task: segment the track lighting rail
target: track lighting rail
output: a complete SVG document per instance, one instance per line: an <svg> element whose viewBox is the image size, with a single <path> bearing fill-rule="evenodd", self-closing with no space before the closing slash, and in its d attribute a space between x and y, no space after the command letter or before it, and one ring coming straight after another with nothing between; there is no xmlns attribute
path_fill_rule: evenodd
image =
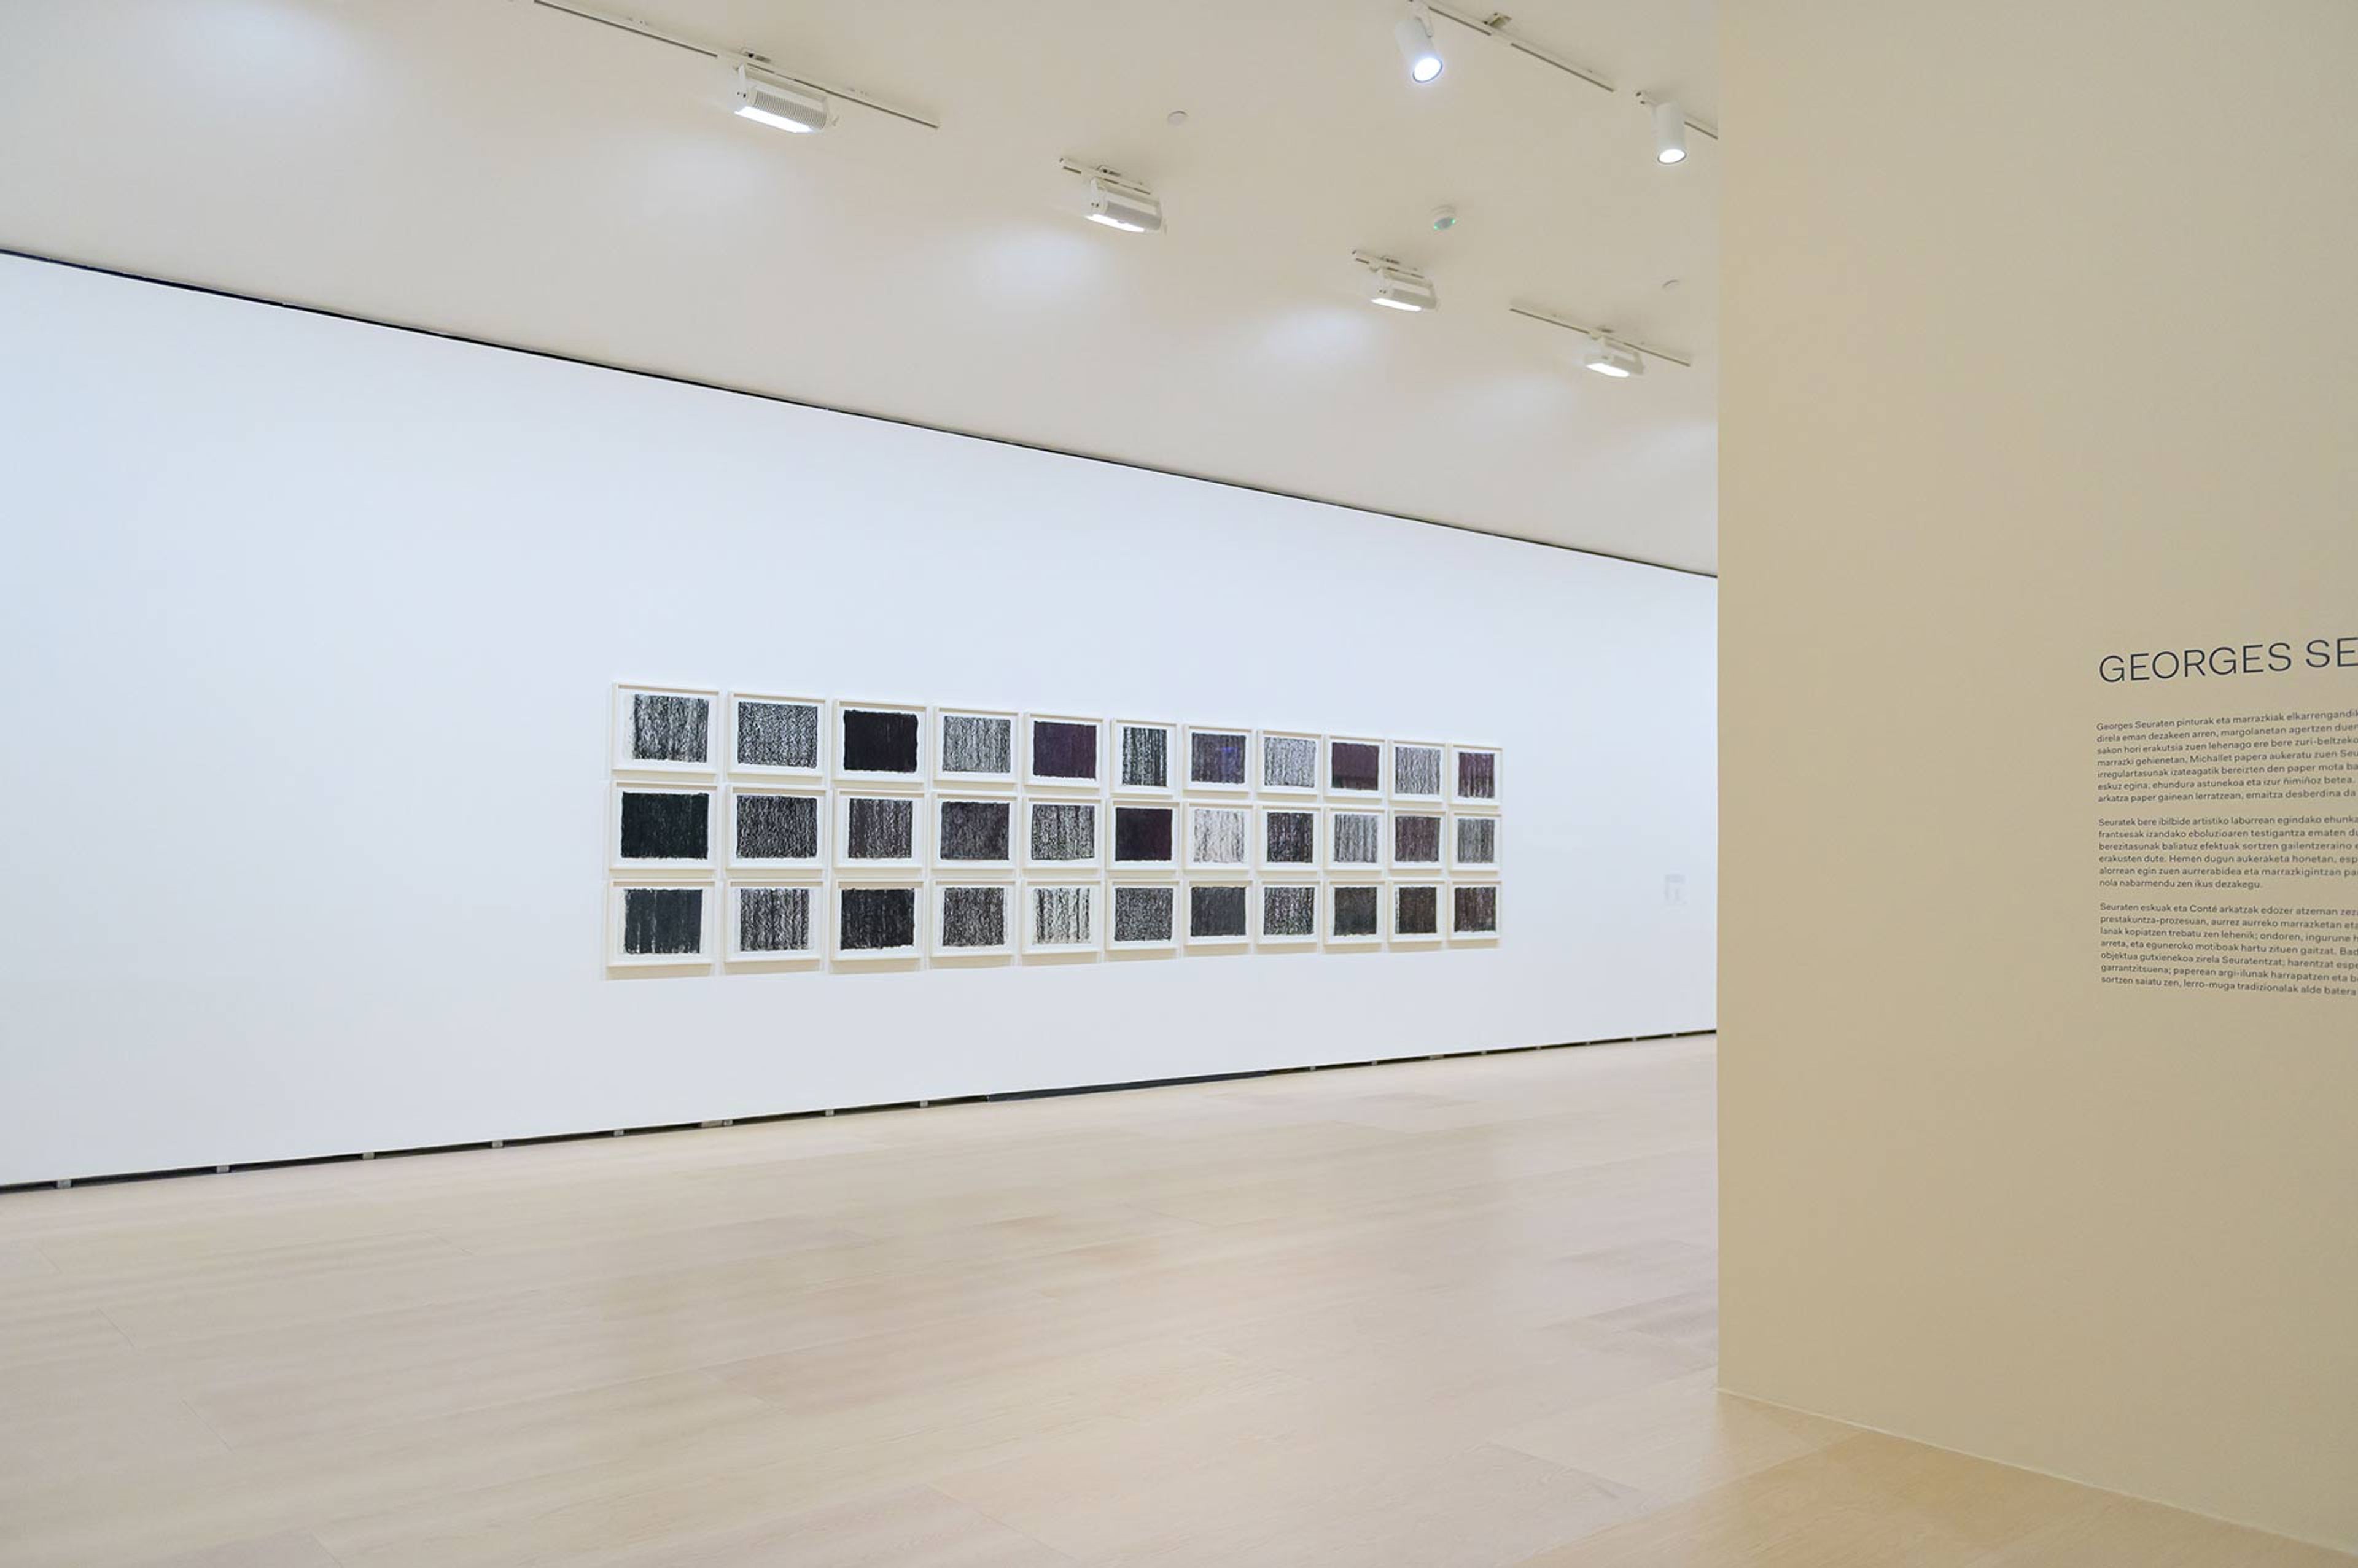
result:
<svg viewBox="0 0 2358 1568"><path fill-rule="evenodd" d="M1510 313L1576 333L1596 341L1633 351L1646 357L1690 369L1693 362L1692 356L1685 356L1630 340L1606 328L1584 324L1537 306L1516 301L1509 306Z"/></svg>

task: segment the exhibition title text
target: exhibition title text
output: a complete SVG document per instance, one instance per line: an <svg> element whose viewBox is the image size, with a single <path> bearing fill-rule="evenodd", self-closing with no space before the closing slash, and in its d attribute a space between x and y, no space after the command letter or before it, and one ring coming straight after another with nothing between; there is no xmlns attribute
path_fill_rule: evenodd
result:
<svg viewBox="0 0 2358 1568"><path fill-rule="evenodd" d="M2281 673L2299 667L2312 669L2358 669L2358 634L2335 638L2313 638L2299 645L2288 641L2106 654L2098 661L2099 676L2108 683L2163 680L2208 676L2224 676Z"/></svg>

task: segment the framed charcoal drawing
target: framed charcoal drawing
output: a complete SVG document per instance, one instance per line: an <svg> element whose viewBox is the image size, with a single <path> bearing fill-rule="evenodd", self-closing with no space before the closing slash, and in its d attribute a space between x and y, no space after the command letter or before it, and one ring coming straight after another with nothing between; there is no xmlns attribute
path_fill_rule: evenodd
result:
<svg viewBox="0 0 2358 1568"><path fill-rule="evenodd" d="M716 772L719 690L618 684L612 688L611 728L612 767L617 773L643 775L713 775Z"/></svg>
<svg viewBox="0 0 2358 1568"><path fill-rule="evenodd" d="M925 797L915 795L868 793L839 791L834 801L836 865L839 868L868 872L914 871L924 866L923 837Z"/></svg>
<svg viewBox="0 0 2358 1568"><path fill-rule="evenodd" d="M936 958L997 957L1009 955L1015 951L1016 887L1011 881L972 882L938 881L933 885L932 952Z"/></svg>
<svg viewBox="0 0 2358 1568"><path fill-rule="evenodd" d="M826 774L827 704L822 699L734 692L729 697L729 770L733 775L765 780L799 781L822 779Z"/></svg>
<svg viewBox="0 0 2358 1568"><path fill-rule="evenodd" d="M1017 802L1011 797L940 795L933 797L935 864L943 870L963 874L1013 870Z"/></svg>
<svg viewBox="0 0 2358 1568"><path fill-rule="evenodd" d="M1443 862L1442 835L1444 818L1437 812L1394 811L1390 816L1390 863L1393 869L1439 869Z"/></svg>
<svg viewBox="0 0 2358 1568"><path fill-rule="evenodd" d="M836 704L830 739L834 751L835 776L842 781L922 785L925 777L924 762L927 709L921 704L840 701Z"/></svg>
<svg viewBox="0 0 2358 1568"><path fill-rule="evenodd" d="M728 795L728 864L732 872L817 872L827 864L827 795L824 790L737 786Z"/></svg>
<svg viewBox="0 0 2358 1568"><path fill-rule="evenodd" d="M1327 865L1337 871L1374 872L1380 870L1384 862L1386 815L1380 810L1336 806L1327 813Z"/></svg>
<svg viewBox="0 0 2358 1568"><path fill-rule="evenodd" d="M1241 795L1249 793L1251 785L1249 769L1252 730L1243 727L1190 725L1184 728L1183 751L1184 787L1190 794Z"/></svg>
<svg viewBox="0 0 2358 1568"><path fill-rule="evenodd" d="M936 708L934 719L935 779L944 784L1012 789L1017 782L1017 739L1020 717L1013 712L957 708Z"/></svg>
<svg viewBox="0 0 2358 1568"><path fill-rule="evenodd" d="M1110 730L1110 786L1115 795L1169 797L1177 791L1180 733L1177 725L1163 722L1123 719L1114 721Z"/></svg>
<svg viewBox="0 0 2358 1568"><path fill-rule="evenodd" d="M1263 881L1255 886L1254 909L1257 944L1263 948L1293 947L1305 948L1316 945L1319 936L1317 911L1319 887L1314 881Z"/></svg>
<svg viewBox="0 0 2358 1568"><path fill-rule="evenodd" d="M1445 746L1438 742L1394 740L1388 743L1390 762L1389 780L1390 799L1401 802L1439 804L1444 800Z"/></svg>
<svg viewBox="0 0 2358 1568"><path fill-rule="evenodd" d="M1171 881L1117 881L1110 886L1107 945L1111 951L1174 951L1176 946L1180 888Z"/></svg>
<svg viewBox="0 0 2358 1568"><path fill-rule="evenodd" d="M1323 814L1313 806L1260 806L1255 811L1258 826L1256 839L1260 866L1273 871L1306 874L1319 863L1318 827Z"/></svg>
<svg viewBox="0 0 2358 1568"><path fill-rule="evenodd" d="M713 819L717 790L711 786L683 786L624 782L613 785L609 839L612 869L638 872L708 872L714 868Z"/></svg>
<svg viewBox="0 0 2358 1568"><path fill-rule="evenodd" d="M1111 868L1117 871L1170 871L1177 865L1176 806L1169 805L1145 804L1118 800L1111 804Z"/></svg>
<svg viewBox="0 0 2358 1568"><path fill-rule="evenodd" d="M1449 935L1451 941L1463 943L1495 942L1498 939L1498 882L1487 881L1478 882L1457 882L1449 887Z"/></svg>
<svg viewBox="0 0 2358 1568"><path fill-rule="evenodd" d="M1191 950L1242 947L1250 941L1249 901L1253 889L1244 881L1202 881L1190 880L1183 888L1184 943Z"/></svg>
<svg viewBox="0 0 2358 1568"><path fill-rule="evenodd" d="M1385 885L1378 881L1340 881L1328 883L1324 915L1325 943L1329 948L1363 948L1379 946L1383 940Z"/></svg>
<svg viewBox="0 0 2358 1568"><path fill-rule="evenodd" d="M1442 940L1442 912L1445 885L1437 881L1398 881L1391 883L1388 928L1390 939L1394 946L1434 944Z"/></svg>
<svg viewBox="0 0 2358 1568"><path fill-rule="evenodd" d="M832 951L837 960L852 962L914 958L923 955L924 923L918 911L923 890L915 881L888 883L838 881L831 886Z"/></svg>
<svg viewBox="0 0 2358 1568"><path fill-rule="evenodd" d="M1495 813L1452 813L1448 826L1449 866L1454 871L1495 872L1498 866L1499 816Z"/></svg>
<svg viewBox="0 0 2358 1568"><path fill-rule="evenodd" d="M642 883L621 881L610 884L608 923L608 965L616 968L702 966L710 964L715 947L714 912L719 901L710 882Z"/></svg>
<svg viewBox="0 0 2358 1568"><path fill-rule="evenodd" d="M1256 781L1259 793L1264 795L1314 795L1318 793L1322 737L1312 733L1264 730L1258 732Z"/></svg>
<svg viewBox="0 0 2358 1568"><path fill-rule="evenodd" d="M1383 795L1383 773L1384 742L1375 739L1327 736L1324 746L1324 776L1325 792L1331 798L1377 800Z"/></svg>
<svg viewBox="0 0 2358 1568"><path fill-rule="evenodd" d="M1185 866L1191 871L1243 873L1249 866L1251 838L1251 813L1246 806L1192 804L1187 806Z"/></svg>
<svg viewBox="0 0 2358 1568"><path fill-rule="evenodd" d="M1031 714L1025 717L1024 782L1033 786L1095 791L1103 788L1103 720L1055 715Z"/></svg>
<svg viewBox="0 0 2358 1568"><path fill-rule="evenodd" d="M1023 950L1027 955L1096 952L1101 947L1098 921L1103 896L1103 885L1094 882L1032 882L1023 884Z"/></svg>
<svg viewBox="0 0 2358 1568"><path fill-rule="evenodd" d="M1455 804L1493 807L1498 804L1500 752L1497 746L1451 745L1448 775L1451 801Z"/></svg>
<svg viewBox="0 0 2358 1568"><path fill-rule="evenodd" d="M1022 802L1025 826L1025 865L1035 868L1072 870L1098 867L1101 859L1100 832L1103 803L1094 800L1029 796Z"/></svg>
<svg viewBox="0 0 2358 1568"><path fill-rule="evenodd" d="M726 929L725 956L730 964L816 965L823 956L821 932L826 908L826 889L817 881L772 883L731 881L727 889L723 915Z"/></svg>

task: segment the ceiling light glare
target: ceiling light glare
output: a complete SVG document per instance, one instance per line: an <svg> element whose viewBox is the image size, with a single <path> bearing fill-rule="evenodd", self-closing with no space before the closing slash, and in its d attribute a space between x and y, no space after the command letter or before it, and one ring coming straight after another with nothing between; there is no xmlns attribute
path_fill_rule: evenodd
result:
<svg viewBox="0 0 2358 1568"><path fill-rule="evenodd" d="M1163 230L1163 215L1159 199L1141 188L1126 186L1103 178L1095 178L1088 182L1086 217L1091 222L1126 232L1155 232Z"/></svg>
<svg viewBox="0 0 2358 1568"><path fill-rule="evenodd" d="M1685 118L1676 102L1661 101L1652 104L1652 112L1657 161L1663 165L1675 165L1683 161L1687 156Z"/></svg>
<svg viewBox="0 0 2358 1568"><path fill-rule="evenodd" d="M1613 379L1627 379L1640 375L1644 373L1644 358L1636 350L1601 339L1591 339L1578 354L1581 367Z"/></svg>
<svg viewBox="0 0 2358 1568"><path fill-rule="evenodd" d="M1373 280L1369 299L1375 305L1403 311L1415 312L1437 308L1437 293L1430 279L1401 268L1379 266L1371 269Z"/></svg>
<svg viewBox="0 0 2358 1568"><path fill-rule="evenodd" d="M832 103L822 93L782 81L761 79L741 64L735 72L734 112L740 117L791 133L808 134L828 129L835 117Z"/></svg>
<svg viewBox="0 0 2358 1568"><path fill-rule="evenodd" d="M1444 62L1435 44L1429 11L1422 3L1414 3L1395 27L1395 37L1412 81L1422 84L1431 82L1443 72Z"/></svg>

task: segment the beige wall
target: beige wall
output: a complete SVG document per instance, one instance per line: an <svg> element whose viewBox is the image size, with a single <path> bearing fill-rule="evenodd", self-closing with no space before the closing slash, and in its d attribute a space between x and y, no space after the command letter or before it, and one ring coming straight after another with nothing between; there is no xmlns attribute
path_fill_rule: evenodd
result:
<svg viewBox="0 0 2358 1568"><path fill-rule="evenodd" d="M2131 989L2097 984L2092 728L2099 719L2358 706L2358 671L2111 688L2094 677L2103 652L2358 632L2358 6L2348 0L2005 0L1968 7L1911 0L1767 0L1723 7L1726 184L1722 477L1724 1374L1728 1389L2307 1538L2358 1548L2358 1000Z"/></svg>

